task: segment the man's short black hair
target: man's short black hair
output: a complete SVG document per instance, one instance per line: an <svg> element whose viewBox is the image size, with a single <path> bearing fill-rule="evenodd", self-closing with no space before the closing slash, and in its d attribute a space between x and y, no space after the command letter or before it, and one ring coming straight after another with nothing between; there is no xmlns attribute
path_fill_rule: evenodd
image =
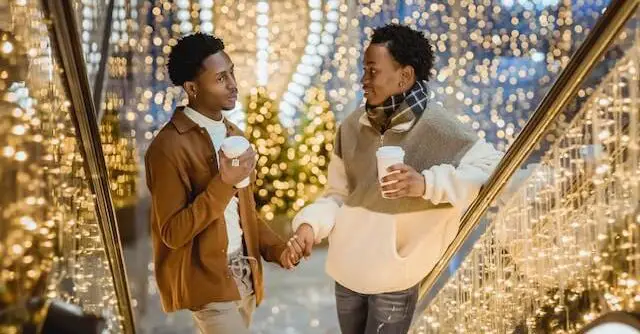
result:
<svg viewBox="0 0 640 334"><path fill-rule="evenodd" d="M224 44L222 39L216 37L208 34L198 32L190 35L185 36L178 41L169 54L168 67L169 76L174 85L181 86L187 81L193 81L202 67L202 62L209 56L224 50Z"/></svg>
<svg viewBox="0 0 640 334"><path fill-rule="evenodd" d="M422 32L414 30L407 26L396 24L389 24L375 29L374 30L371 41L372 44L385 44L390 53L397 62L404 66L413 66L417 80L428 80L431 74L431 69L433 68L434 58L433 50L429 41Z"/></svg>

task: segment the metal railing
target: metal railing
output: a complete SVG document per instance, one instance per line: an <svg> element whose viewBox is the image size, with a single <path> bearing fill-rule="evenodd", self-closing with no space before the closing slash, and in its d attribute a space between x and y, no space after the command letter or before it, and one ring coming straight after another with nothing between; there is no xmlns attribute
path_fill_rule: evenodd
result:
<svg viewBox="0 0 640 334"><path fill-rule="evenodd" d="M113 278L115 290L123 327L125 333L135 333L134 319L122 249L119 235L117 222L109 185L109 178L102 147L99 131L98 118L87 74L74 10L73 1L69 0L43 0L43 6L51 20L50 28L56 56L64 72L64 82L72 107L71 117L75 126L77 139L84 158L85 170L95 198L96 208L102 239Z"/></svg>

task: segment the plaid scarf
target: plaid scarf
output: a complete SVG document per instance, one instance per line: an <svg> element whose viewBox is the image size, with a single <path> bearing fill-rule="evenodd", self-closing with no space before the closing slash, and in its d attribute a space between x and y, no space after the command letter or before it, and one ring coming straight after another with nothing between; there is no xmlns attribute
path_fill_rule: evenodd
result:
<svg viewBox="0 0 640 334"><path fill-rule="evenodd" d="M367 104L365 107L370 122L374 128L383 133L388 129L393 127L394 125L410 121L420 116L426 107L428 100L428 94L427 81L417 81L408 91L390 97L378 106L371 106Z"/></svg>

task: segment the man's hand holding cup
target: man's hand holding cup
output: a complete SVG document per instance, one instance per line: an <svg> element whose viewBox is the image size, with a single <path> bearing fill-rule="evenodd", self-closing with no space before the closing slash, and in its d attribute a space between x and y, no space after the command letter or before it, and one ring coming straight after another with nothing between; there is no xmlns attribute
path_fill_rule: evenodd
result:
<svg viewBox="0 0 640 334"><path fill-rule="evenodd" d="M227 184L234 185L238 188L243 188L249 185L249 177L254 170L257 162L255 152L246 138L238 136L225 138L219 153L220 160L219 167L222 180Z"/></svg>
<svg viewBox="0 0 640 334"><path fill-rule="evenodd" d="M381 190L383 198L392 199L396 199L406 197L420 197L424 195L426 186L424 176L408 165L404 164L404 159L405 153L401 146L381 146L376 153L378 172L378 177L380 181Z"/></svg>
<svg viewBox="0 0 640 334"><path fill-rule="evenodd" d="M406 197L420 197L424 195L426 186L424 176L420 173L410 166L401 163L399 164L394 164L387 169L389 174L382 178L381 183L381 190L385 198L392 199L396 199Z"/></svg>

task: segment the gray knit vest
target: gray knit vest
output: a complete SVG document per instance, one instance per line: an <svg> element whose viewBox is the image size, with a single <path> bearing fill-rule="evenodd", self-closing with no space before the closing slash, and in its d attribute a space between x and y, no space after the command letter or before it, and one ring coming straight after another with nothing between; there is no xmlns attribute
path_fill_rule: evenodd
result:
<svg viewBox="0 0 640 334"><path fill-rule="evenodd" d="M360 108L349 115L339 127L336 142L336 154L343 160L348 181L349 191L345 204L351 207L362 207L374 212L389 214L407 213L437 208L449 207L450 204L435 205L421 197L396 199L386 199L382 197L377 176L376 150L380 147L382 137L385 145L401 146L405 152L405 163L420 172L436 165L447 164L457 167L465 154L479 138L452 114L436 103L430 101L425 110L407 131L390 129L385 132L383 138L377 130L359 121L365 112L365 108Z"/></svg>

